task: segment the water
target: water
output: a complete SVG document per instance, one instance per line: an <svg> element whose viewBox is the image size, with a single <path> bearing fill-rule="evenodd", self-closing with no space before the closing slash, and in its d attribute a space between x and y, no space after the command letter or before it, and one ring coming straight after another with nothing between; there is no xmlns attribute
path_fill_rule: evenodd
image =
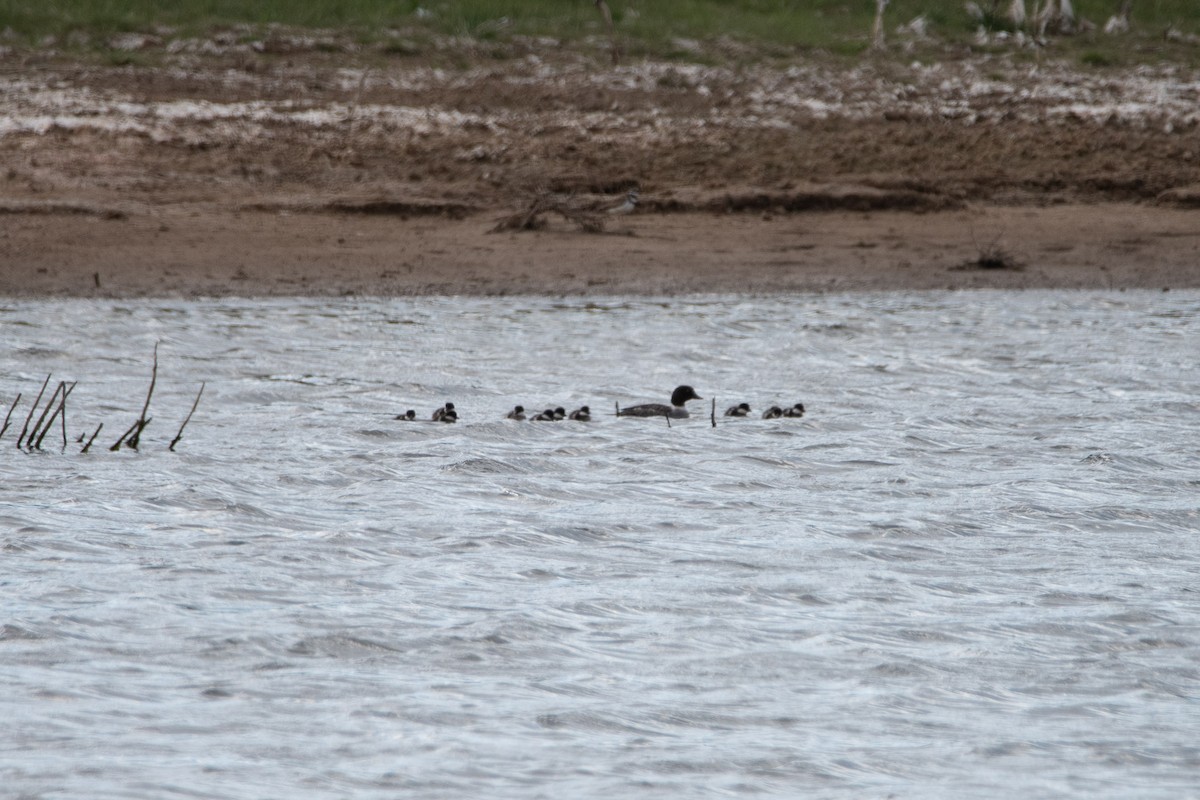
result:
<svg viewBox="0 0 1200 800"><path fill-rule="evenodd" d="M506 299L16 302L0 305L0 411L46 376L79 381L68 415L70 438L106 423L93 452L18 453L11 430L0 443L0 662L3 672L0 784L6 797L234 798L985 797L1200 797L1200 374L1200 293L994 293L598 300ZM804 420L709 420L707 399L683 422L612 418L612 402L660 401L682 381L725 405L805 402ZM142 408L154 344L159 341L158 383L140 453L106 449ZM592 405L593 424L501 421L511 405ZM423 415L453 399L464 419L456 426L392 421L408 407ZM206 393L175 454L165 449L204 380Z"/></svg>

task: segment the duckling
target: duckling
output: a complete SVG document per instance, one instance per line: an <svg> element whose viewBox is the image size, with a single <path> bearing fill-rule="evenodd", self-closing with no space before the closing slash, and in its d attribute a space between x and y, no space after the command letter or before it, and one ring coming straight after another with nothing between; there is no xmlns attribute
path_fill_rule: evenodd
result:
<svg viewBox="0 0 1200 800"><path fill-rule="evenodd" d="M793 418L803 417L805 413L805 406L801 403L797 403L784 411L783 416Z"/></svg>
<svg viewBox="0 0 1200 800"><path fill-rule="evenodd" d="M772 406L762 413L762 419L777 419L783 417L784 413L783 409L778 406Z"/></svg>
<svg viewBox="0 0 1200 800"><path fill-rule="evenodd" d="M748 403L743 402L735 406L730 407L724 412L724 416L731 417L743 417L748 416L751 411L751 409Z"/></svg>
<svg viewBox="0 0 1200 800"><path fill-rule="evenodd" d="M448 414L453 415L454 419L448 421L457 421L457 414L453 402L447 402L444 406L435 410L432 415L432 421L446 421L445 418Z"/></svg>
<svg viewBox="0 0 1200 800"><path fill-rule="evenodd" d="M416 418L416 413L414 409L410 409L401 414L396 416L395 419L399 420L410 421L414 421Z"/></svg>
<svg viewBox="0 0 1200 800"><path fill-rule="evenodd" d="M569 415L570 420L587 422L591 420L590 411L588 406L584 405L578 409L571 412Z"/></svg>
<svg viewBox="0 0 1200 800"><path fill-rule="evenodd" d="M526 416L524 407L520 405L516 405L513 410L508 413L506 418L511 420L522 421L526 420Z"/></svg>
<svg viewBox="0 0 1200 800"><path fill-rule="evenodd" d="M452 408L447 408L443 413L439 420L444 423L456 423L458 420L458 416L456 410Z"/></svg>
<svg viewBox="0 0 1200 800"><path fill-rule="evenodd" d="M532 421L556 421L555 410L556 409L548 408L543 411L529 418Z"/></svg>

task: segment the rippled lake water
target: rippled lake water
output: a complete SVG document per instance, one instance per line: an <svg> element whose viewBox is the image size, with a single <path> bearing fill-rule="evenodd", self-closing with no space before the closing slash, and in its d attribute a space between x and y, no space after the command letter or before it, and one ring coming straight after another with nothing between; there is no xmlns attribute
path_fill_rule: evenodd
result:
<svg viewBox="0 0 1200 800"><path fill-rule="evenodd" d="M1200 767L1200 293L989 293L667 298L0 302L0 414L47 375L79 382L69 401L68 438L106 424L93 450L18 452L12 430L0 441L1 663L0 793L9 797L186 798L997 797L1196 797ZM677 423L613 418L613 402L662 401L676 383L691 383L706 400ZM709 397L725 405L805 402L803 420L708 420ZM501 419L512 405L591 405L594 423L516 423ZM158 341L158 380L140 453L106 449L140 412ZM413 407L422 417L449 399L462 413L459 425L396 422L392 416ZM202 381L208 386L175 454L166 449Z"/></svg>

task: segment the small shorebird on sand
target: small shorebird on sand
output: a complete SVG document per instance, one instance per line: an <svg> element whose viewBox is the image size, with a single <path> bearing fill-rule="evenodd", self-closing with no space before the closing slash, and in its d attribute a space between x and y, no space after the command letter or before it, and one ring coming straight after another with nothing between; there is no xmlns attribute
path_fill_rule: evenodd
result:
<svg viewBox="0 0 1200 800"><path fill-rule="evenodd" d="M639 189L630 189L623 202L619 205L608 209L607 213L611 215L624 215L632 213L637 207L639 202Z"/></svg>

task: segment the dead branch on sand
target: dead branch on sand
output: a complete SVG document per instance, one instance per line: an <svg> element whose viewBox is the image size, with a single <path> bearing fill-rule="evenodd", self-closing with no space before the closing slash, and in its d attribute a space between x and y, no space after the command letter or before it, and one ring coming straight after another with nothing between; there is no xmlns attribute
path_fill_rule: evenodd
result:
<svg viewBox="0 0 1200 800"><path fill-rule="evenodd" d="M1003 230L989 241L981 245L975 236L973 228L970 233L977 252L976 258L962 262L951 269L958 270L970 270L974 269L991 270L1008 270L1019 271L1025 268L1023 264L998 243L1003 235Z"/></svg>
<svg viewBox="0 0 1200 800"><path fill-rule="evenodd" d="M586 208L573 197L545 190L538 190L524 209L499 220L489 232L536 230L545 226L542 216L549 213L556 213L578 226L581 231L591 233L604 232L606 217Z"/></svg>
<svg viewBox="0 0 1200 800"><path fill-rule="evenodd" d="M618 65L620 58L620 51L611 12L605 0L594 0L594 4L600 13L606 24L610 39L611 57L613 65Z"/></svg>

